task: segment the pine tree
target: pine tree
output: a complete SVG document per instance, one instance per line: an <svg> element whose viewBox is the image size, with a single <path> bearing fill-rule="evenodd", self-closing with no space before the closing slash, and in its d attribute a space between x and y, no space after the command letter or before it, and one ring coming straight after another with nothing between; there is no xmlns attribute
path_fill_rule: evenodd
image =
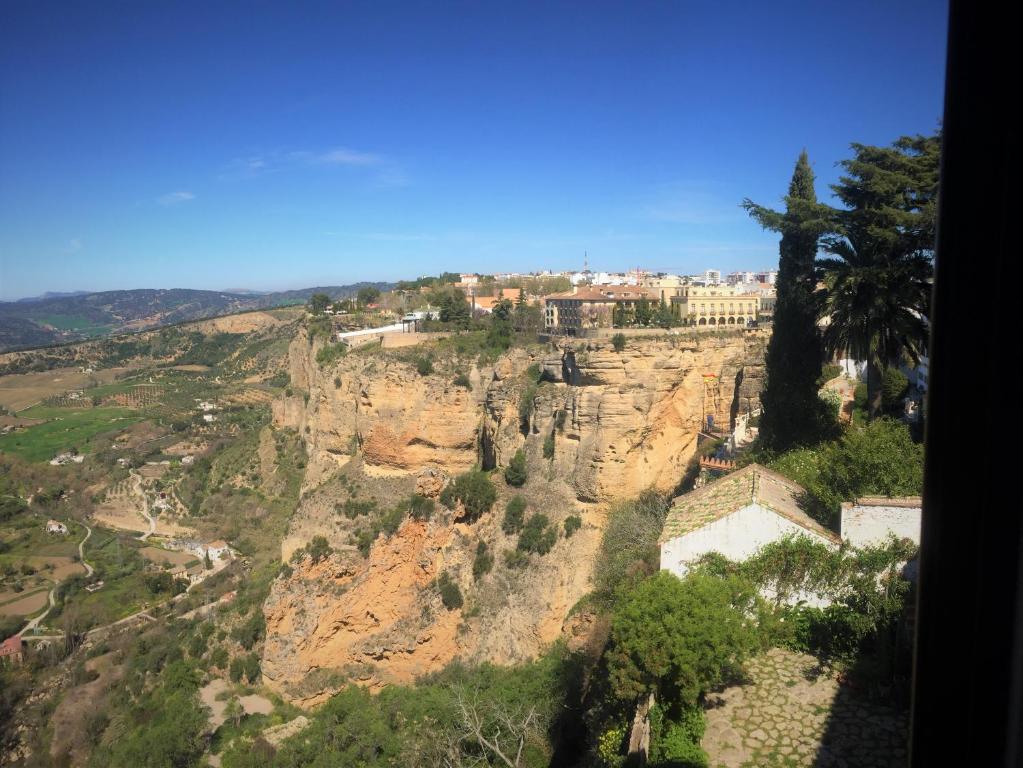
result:
<svg viewBox="0 0 1023 768"><path fill-rule="evenodd" d="M821 245L829 257L817 260L826 288L820 292L821 312L830 319L822 337L825 350L830 353L842 353L867 363L868 413L872 419L883 411L883 371L905 355L916 362L926 346L933 263L941 141L940 133L932 136L902 137L887 148L853 143L854 158L840 163L846 172L832 188L846 208L825 208L832 224Z"/></svg>
<svg viewBox="0 0 1023 768"><path fill-rule="evenodd" d="M784 214L745 200L743 206L764 228L780 232L779 269L773 331L766 354L766 386L761 396L760 443L767 450L782 451L817 440L828 421L826 408L818 396L817 381L821 374L823 353L821 337L817 325L815 298L815 263L819 239L828 226L815 199L814 176L805 149L797 160L790 184Z"/></svg>

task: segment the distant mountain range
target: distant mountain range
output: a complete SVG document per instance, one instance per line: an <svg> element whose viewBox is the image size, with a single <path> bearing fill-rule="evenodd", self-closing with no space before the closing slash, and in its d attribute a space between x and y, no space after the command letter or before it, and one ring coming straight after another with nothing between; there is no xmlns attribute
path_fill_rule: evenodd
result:
<svg viewBox="0 0 1023 768"><path fill-rule="evenodd" d="M242 311L303 303L314 293L325 293L335 299L353 296L363 287L370 286L389 291L394 284L379 282L361 282L351 285L314 287L296 290L261 293L247 291L231 292L184 289L140 289L97 292L47 293L42 296L0 303L0 352L71 342L213 317Z"/></svg>

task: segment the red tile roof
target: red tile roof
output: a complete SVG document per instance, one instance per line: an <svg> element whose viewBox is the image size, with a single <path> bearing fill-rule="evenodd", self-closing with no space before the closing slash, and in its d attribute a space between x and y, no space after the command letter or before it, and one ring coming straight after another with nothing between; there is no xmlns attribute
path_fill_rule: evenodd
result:
<svg viewBox="0 0 1023 768"><path fill-rule="evenodd" d="M18 634L3 641L0 645L0 657L8 656L21 653L23 649L23 640Z"/></svg>

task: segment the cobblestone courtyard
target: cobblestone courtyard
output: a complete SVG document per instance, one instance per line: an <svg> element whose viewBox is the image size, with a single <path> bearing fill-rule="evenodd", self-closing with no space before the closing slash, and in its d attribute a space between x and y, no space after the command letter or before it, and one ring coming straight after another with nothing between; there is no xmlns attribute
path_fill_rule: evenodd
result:
<svg viewBox="0 0 1023 768"><path fill-rule="evenodd" d="M708 697L707 727L703 742L711 768L749 768L767 766L830 768L902 768L907 762L906 736L907 720L906 714L889 706L854 696L831 675L817 675L818 663L814 657L778 649L774 649L750 662L747 668L751 682Z"/></svg>

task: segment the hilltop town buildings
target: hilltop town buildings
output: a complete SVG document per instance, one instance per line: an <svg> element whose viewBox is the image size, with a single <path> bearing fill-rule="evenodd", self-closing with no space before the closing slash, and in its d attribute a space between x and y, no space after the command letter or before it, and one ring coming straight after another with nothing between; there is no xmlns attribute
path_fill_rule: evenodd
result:
<svg viewBox="0 0 1023 768"><path fill-rule="evenodd" d="M742 294L735 287L715 286L685 286L677 295L670 297L673 314L689 324L700 326L712 325L747 326L757 321L760 307L760 296L756 294Z"/></svg>
<svg viewBox="0 0 1023 768"><path fill-rule="evenodd" d="M641 285L600 285L576 286L572 290L543 297L545 329L549 332L575 336L593 329L615 327L617 318L634 315L637 305L645 301L651 307L668 306L679 325L745 327L769 318L773 312L774 291L758 284L749 290L721 285L694 285L679 277L668 276L648 279Z"/></svg>

